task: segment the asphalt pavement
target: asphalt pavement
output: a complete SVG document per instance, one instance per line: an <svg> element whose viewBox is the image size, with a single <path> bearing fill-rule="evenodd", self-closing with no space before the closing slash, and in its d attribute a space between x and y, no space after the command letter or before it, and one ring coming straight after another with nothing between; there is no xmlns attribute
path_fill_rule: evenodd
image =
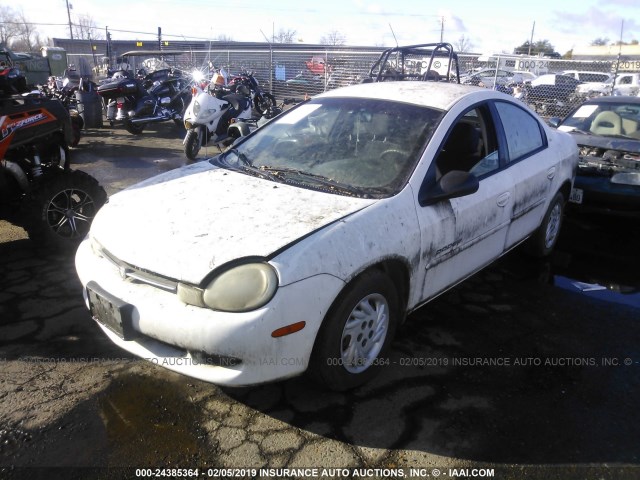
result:
<svg viewBox="0 0 640 480"><path fill-rule="evenodd" d="M232 476L263 478L306 477L424 478L569 479L640 479L640 302L637 249L640 228L626 221L571 218L565 223L558 251L547 261L532 260L517 250L414 313L396 335L389 364L373 382L349 393L324 392L304 377L253 388L222 388L175 374L130 355L111 344L91 319L84 305L72 257L37 250L20 229L0 221L0 478L151 478L157 476L222 478ZM76 167L96 176L110 195L137 181L186 164L181 142L183 131L169 123L157 125L137 137L118 127L88 131L71 155Z"/></svg>

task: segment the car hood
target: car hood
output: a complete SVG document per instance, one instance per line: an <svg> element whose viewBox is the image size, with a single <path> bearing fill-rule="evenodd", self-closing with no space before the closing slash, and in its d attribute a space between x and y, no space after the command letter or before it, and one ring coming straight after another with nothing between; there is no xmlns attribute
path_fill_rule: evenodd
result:
<svg viewBox="0 0 640 480"><path fill-rule="evenodd" d="M591 134L586 134L574 131L574 127L565 127L561 126L557 129L570 133L579 146L586 146L627 152L640 153L640 139L625 138Z"/></svg>
<svg viewBox="0 0 640 480"><path fill-rule="evenodd" d="M96 217L92 225L91 236L114 257L139 268L181 281L197 284L216 267L238 258L252 256L266 257L314 231L376 202L376 200L355 198L301 188L269 181L213 166L206 161L141 182L112 196Z"/></svg>

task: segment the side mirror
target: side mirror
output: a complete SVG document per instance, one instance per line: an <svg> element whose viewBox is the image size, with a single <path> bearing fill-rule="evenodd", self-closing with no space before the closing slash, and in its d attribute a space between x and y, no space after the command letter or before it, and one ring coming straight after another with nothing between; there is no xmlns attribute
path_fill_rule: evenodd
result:
<svg viewBox="0 0 640 480"><path fill-rule="evenodd" d="M479 182L476 176L468 172L454 170L449 172L441 177L439 181L434 185L421 190L418 200L421 206L426 206L435 204L443 200L465 196L476 192L479 188Z"/></svg>
<svg viewBox="0 0 640 480"><path fill-rule="evenodd" d="M548 125L550 125L552 127L557 129L559 127L562 120L560 118L556 117L553 117L548 120Z"/></svg>

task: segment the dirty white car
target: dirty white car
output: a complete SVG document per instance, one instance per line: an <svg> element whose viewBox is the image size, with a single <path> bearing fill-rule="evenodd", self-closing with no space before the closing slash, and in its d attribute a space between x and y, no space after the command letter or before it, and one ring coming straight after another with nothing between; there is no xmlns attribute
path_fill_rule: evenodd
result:
<svg viewBox="0 0 640 480"><path fill-rule="evenodd" d="M548 128L537 116L512 97L482 88L447 83L383 82L353 86L325 93L283 114L218 157L158 176L112 196L96 217L90 233L77 252L76 265L92 315L107 335L123 349L175 371L222 385L250 385L295 376L307 370L332 389L347 389L365 382L389 361L385 357L397 327L409 312L466 278L527 238L531 250L542 256L551 251L557 238L565 202L569 195L578 159L576 145L568 134Z"/></svg>

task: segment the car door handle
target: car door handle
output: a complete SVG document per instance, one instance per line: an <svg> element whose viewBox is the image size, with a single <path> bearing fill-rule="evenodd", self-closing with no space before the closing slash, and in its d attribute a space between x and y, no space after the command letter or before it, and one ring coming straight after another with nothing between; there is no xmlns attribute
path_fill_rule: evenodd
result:
<svg viewBox="0 0 640 480"><path fill-rule="evenodd" d="M550 180L554 178L556 171L556 167L551 167L547 172L547 178L550 179Z"/></svg>
<svg viewBox="0 0 640 480"><path fill-rule="evenodd" d="M508 202L510 198L511 194L510 192L506 192L498 196L497 201L497 205L501 207L504 207Z"/></svg>

